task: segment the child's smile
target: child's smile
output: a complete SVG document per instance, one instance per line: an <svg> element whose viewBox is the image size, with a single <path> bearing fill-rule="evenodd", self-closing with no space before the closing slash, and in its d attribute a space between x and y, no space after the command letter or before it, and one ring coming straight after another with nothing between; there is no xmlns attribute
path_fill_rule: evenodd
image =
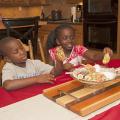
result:
<svg viewBox="0 0 120 120"><path fill-rule="evenodd" d="M72 50L74 43L74 34L73 30L66 28L67 29L63 29L60 34L59 38L58 42L59 40L59 44L64 48L62 49L68 50Z"/></svg>
<svg viewBox="0 0 120 120"><path fill-rule="evenodd" d="M4 46L6 47L6 55L9 60L13 63L19 66L22 66L20 65L24 66L27 59L27 54L23 46L20 42L19 40L13 40L15 41L11 41L8 45Z"/></svg>

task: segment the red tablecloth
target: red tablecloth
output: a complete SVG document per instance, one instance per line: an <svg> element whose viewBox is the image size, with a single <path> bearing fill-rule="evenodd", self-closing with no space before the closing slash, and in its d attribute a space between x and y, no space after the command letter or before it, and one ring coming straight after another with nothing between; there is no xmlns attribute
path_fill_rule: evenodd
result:
<svg viewBox="0 0 120 120"><path fill-rule="evenodd" d="M30 97L34 96L38 94L41 94L43 89L51 87L65 82L72 80L72 78L70 76L63 73L63 74L58 77L56 77L56 82L55 80L54 84L46 84L48 83L44 84L38 84L27 87L20 89L12 91L7 91L3 88L1 86L0 91L0 107L1 107L14 103L18 101L23 100Z"/></svg>
<svg viewBox="0 0 120 120"><path fill-rule="evenodd" d="M120 120L120 104L116 106L111 108L108 110L98 115L97 115L91 119L89 120Z"/></svg>
<svg viewBox="0 0 120 120"><path fill-rule="evenodd" d="M120 104L116 106L111 108L108 110L98 115L97 115L91 119L89 120L120 120ZM112 60L106 65L109 67L116 67L114 68L120 67L120 60ZM103 64L101 62L98 63Z"/></svg>
<svg viewBox="0 0 120 120"><path fill-rule="evenodd" d="M42 91L43 89L51 87L71 80L73 79L68 75L65 75L64 72L61 76L57 77L55 83L53 84L44 84L34 85L24 88L17 90L11 91L7 91L3 88L1 86L0 91L0 107L2 107L16 102L22 100L36 95L42 93ZM90 120L120 120L120 104L116 106L98 115L97 115ZM108 64L106 65L109 67L120 67L120 60L110 60L112 61Z"/></svg>

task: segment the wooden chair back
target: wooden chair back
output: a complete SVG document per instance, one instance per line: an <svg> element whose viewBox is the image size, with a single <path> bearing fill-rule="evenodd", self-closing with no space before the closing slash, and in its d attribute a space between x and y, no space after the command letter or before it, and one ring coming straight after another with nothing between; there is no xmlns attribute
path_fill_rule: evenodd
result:
<svg viewBox="0 0 120 120"><path fill-rule="evenodd" d="M37 57L37 47L38 35L38 31L39 25L38 27L39 17L37 16L35 17L19 18L2 18L2 21L6 28L7 28L6 30L6 34L7 36L11 36L21 40L24 43L28 45L29 45L30 49L31 52L33 48L33 53L30 53L31 59L33 59Z"/></svg>
<svg viewBox="0 0 120 120"><path fill-rule="evenodd" d="M0 56L0 87L2 84L2 69L5 63L5 61L4 61L2 56Z"/></svg>

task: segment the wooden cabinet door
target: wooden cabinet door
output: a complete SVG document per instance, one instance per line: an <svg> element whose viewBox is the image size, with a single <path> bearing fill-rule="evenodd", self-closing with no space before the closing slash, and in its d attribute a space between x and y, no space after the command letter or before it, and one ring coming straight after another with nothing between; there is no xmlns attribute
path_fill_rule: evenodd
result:
<svg viewBox="0 0 120 120"><path fill-rule="evenodd" d="M7 6L11 4L12 4L12 0L0 0L0 6L2 6L7 5Z"/></svg>
<svg viewBox="0 0 120 120"><path fill-rule="evenodd" d="M83 2L83 0L67 0L67 3L74 4L78 4L79 2Z"/></svg>
<svg viewBox="0 0 120 120"><path fill-rule="evenodd" d="M47 3L47 0L29 0L29 4L32 6L33 5L37 5L35 6L45 4Z"/></svg>
<svg viewBox="0 0 120 120"><path fill-rule="evenodd" d="M82 24L80 25L72 25L72 26L75 30L75 44L83 45L83 25Z"/></svg>
<svg viewBox="0 0 120 120"><path fill-rule="evenodd" d="M46 0L40 0L41 4L47 4L48 1Z"/></svg>
<svg viewBox="0 0 120 120"><path fill-rule="evenodd" d="M47 4L47 0L0 0L0 6L10 7L13 6L38 6L43 4Z"/></svg>

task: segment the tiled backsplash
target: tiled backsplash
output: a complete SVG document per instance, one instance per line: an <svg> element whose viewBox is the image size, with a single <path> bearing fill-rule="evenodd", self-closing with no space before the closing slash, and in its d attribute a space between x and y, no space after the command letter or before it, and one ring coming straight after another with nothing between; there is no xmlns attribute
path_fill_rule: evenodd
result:
<svg viewBox="0 0 120 120"><path fill-rule="evenodd" d="M71 14L70 9L73 5L74 4L69 4L65 1L67 0L49 0L49 4L51 4L49 6L45 6L44 8L45 16L47 16L51 15L51 11L57 9L61 10L62 12L63 19L64 18L70 18Z"/></svg>
<svg viewBox="0 0 120 120"><path fill-rule="evenodd" d="M39 16L41 12L41 6L34 6L28 7L24 7L18 6L20 7L0 7L0 16L7 17L26 17L35 16ZM49 2L46 2L50 5L43 6L44 8L45 17L49 16L50 14L51 16L51 11L57 9L61 10L62 12L63 19L64 18L69 18L71 17L71 13L70 9L73 5L74 7L74 4L71 4L67 3L67 0L46 0Z"/></svg>

